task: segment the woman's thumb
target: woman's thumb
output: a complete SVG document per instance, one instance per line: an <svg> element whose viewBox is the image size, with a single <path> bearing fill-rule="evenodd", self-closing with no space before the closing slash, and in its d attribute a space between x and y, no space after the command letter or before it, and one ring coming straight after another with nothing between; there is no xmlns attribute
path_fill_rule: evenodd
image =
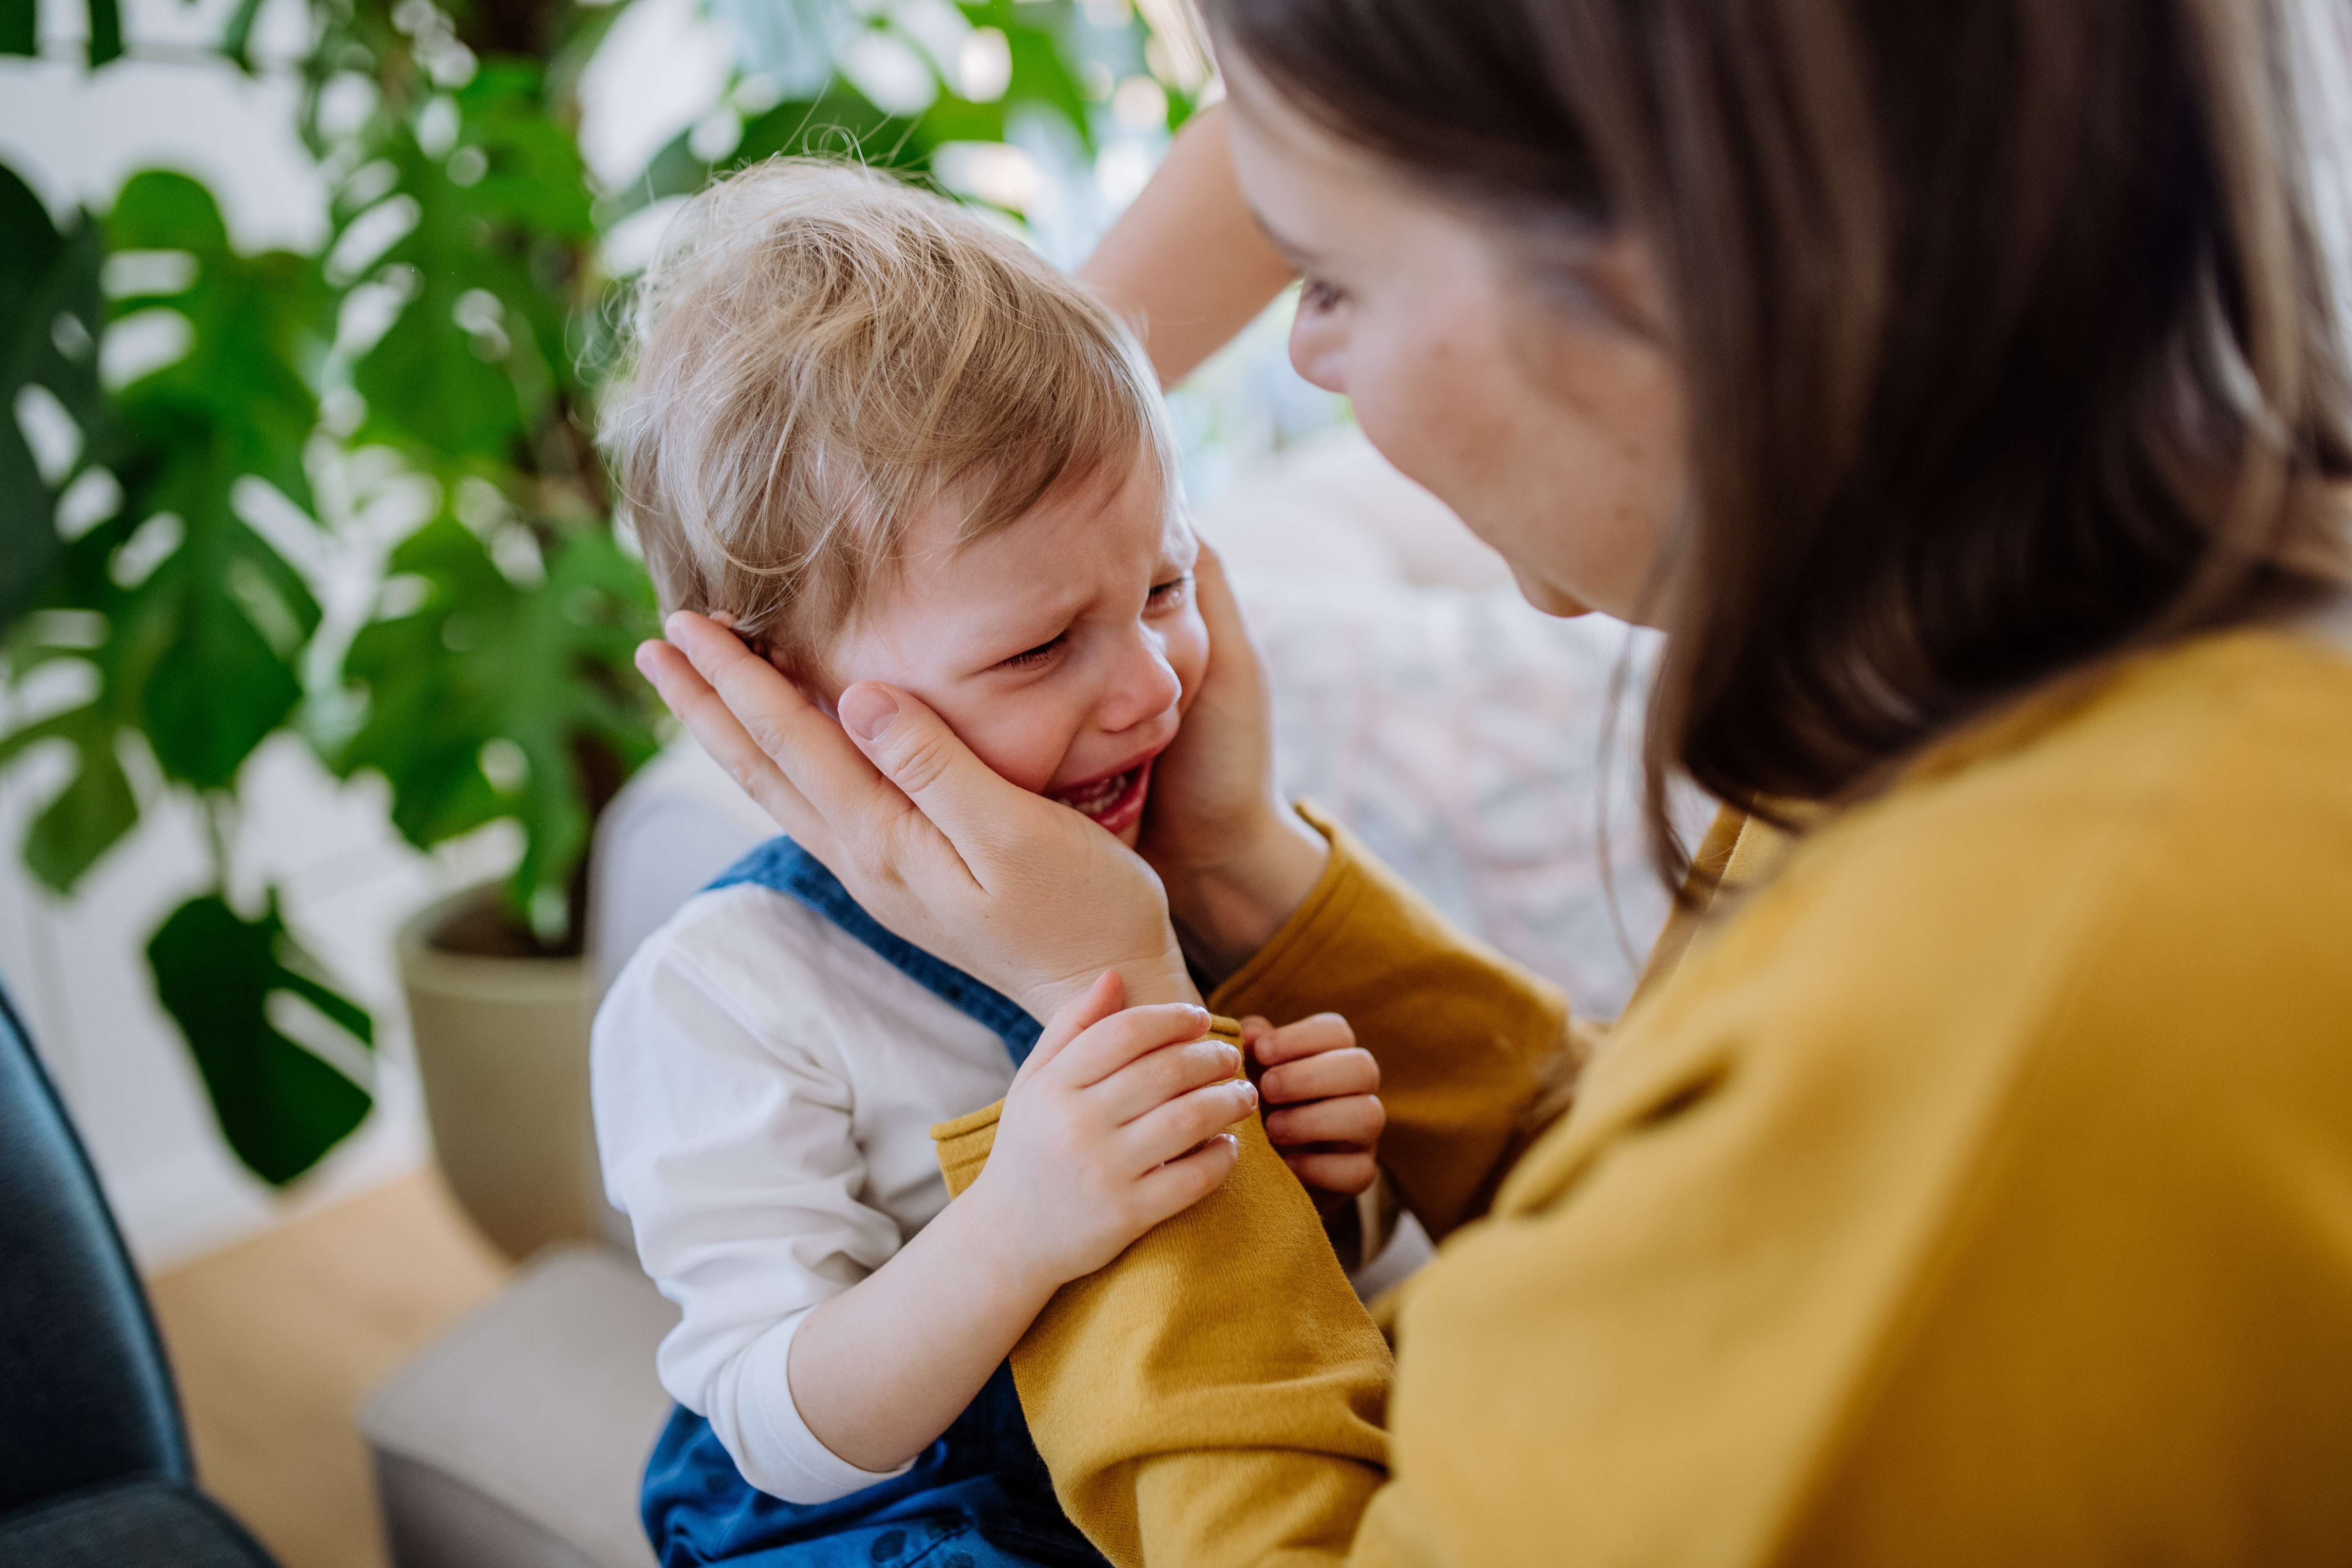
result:
<svg viewBox="0 0 2352 1568"><path fill-rule="evenodd" d="M953 842L960 838L961 826L987 808L974 795L975 790L1013 789L981 763L930 709L911 695L881 682L866 681L844 690L835 707L843 726L875 766L921 809L922 813Z"/></svg>
<svg viewBox="0 0 2352 1568"><path fill-rule="evenodd" d="M1125 983L1117 969L1106 970L1085 993L1064 1005L1047 1023L1022 1068L1022 1077L1040 1070L1060 1051L1087 1029L1120 1011L1125 1004Z"/></svg>

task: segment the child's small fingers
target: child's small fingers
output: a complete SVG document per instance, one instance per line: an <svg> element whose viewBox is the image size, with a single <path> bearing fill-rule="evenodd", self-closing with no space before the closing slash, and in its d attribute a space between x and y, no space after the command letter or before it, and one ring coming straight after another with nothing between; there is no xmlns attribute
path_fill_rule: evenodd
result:
<svg viewBox="0 0 2352 1568"><path fill-rule="evenodd" d="M1184 1210L1214 1190L1239 1163L1239 1140L1231 1133L1219 1133L1189 1152L1162 1163L1139 1179L1134 1197L1146 1228Z"/></svg>
<svg viewBox="0 0 2352 1568"><path fill-rule="evenodd" d="M1187 1004L1164 1004L1131 1007L1106 1018L1083 1031L1063 1049L1056 1067L1056 1078L1072 1088L1086 1088L1108 1079L1133 1062L1166 1046L1202 1039L1208 1035L1209 1016L1203 1008Z"/></svg>
<svg viewBox="0 0 2352 1568"><path fill-rule="evenodd" d="M1265 1071L1260 1085L1269 1104L1280 1105L1347 1095L1374 1093L1381 1086L1379 1063L1361 1047L1348 1047L1289 1062Z"/></svg>
<svg viewBox="0 0 2352 1568"><path fill-rule="evenodd" d="M1268 1019L1261 1016L1250 1015L1237 1020L1238 1026L1245 1045L1253 1042L1259 1037L1272 1032L1274 1027Z"/></svg>
<svg viewBox="0 0 2352 1568"><path fill-rule="evenodd" d="M1273 1030L1255 1041L1255 1055L1261 1065L1268 1067L1318 1054L1351 1047L1356 1044L1350 1025L1339 1014L1320 1013Z"/></svg>
<svg viewBox="0 0 2352 1568"><path fill-rule="evenodd" d="M1376 1144L1385 1126L1385 1110L1377 1098L1366 1095L1313 1101L1271 1111L1265 1120L1268 1138L1277 1145L1348 1144L1368 1148Z"/></svg>
<svg viewBox="0 0 2352 1568"><path fill-rule="evenodd" d="M1081 1091L1104 1122L1112 1126L1124 1125L1187 1093L1209 1085L1237 1079L1242 1061L1233 1046L1213 1037L1164 1046L1150 1052Z"/></svg>
<svg viewBox="0 0 2352 1568"><path fill-rule="evenodd" d="M1121 1127L1117 1133L1120 1164L1139 1173L1180 1157L1198 1144L1248 1117L1259 1103L1255 1088L1241 1079L1202 1087L1171 1100Z"/></svg>
<svg viewBox="0 0 2352 1568"><path fill-rule="evenodd" d="M1321 1191L1352 1196L1370 1189L1377 1178L1375 1157L1366 1153L1305 1152L1284 1155L1285 1163L1304 1184Z"/></svg>

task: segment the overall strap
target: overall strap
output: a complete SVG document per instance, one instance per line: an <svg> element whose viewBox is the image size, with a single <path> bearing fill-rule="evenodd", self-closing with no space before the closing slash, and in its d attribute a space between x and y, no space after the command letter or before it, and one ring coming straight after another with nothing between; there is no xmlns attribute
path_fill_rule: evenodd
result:
<svg viewBox="0 0 2352 1568"><path fill-rule="evenodd" d="M830 870L786 836L779 836L751 851L710 883L706 891L750 882L792 897L863 942L927 990L998 1034L1016 1068L1024 1061L1042 1033L1042 1026L1011 999L886 929L856 902Z"/></svg>

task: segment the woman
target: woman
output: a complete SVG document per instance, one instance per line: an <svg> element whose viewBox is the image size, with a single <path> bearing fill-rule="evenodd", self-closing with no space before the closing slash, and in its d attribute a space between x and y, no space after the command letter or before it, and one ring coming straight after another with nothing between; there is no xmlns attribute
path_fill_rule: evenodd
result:
<svg viewBox="0 0 2352 1568"><path fill-rule="evenodd" d="M1367 1439L1387 1370L1249 1148L1223 1187L1060 1299L1016 1361L1025 1408L1071 1513L1120 1562L2294 1562L2340 1559L2352 1527L2352 657L2342 482L2352 474L2352 399L2287 76L2305 50L2285 0L1998 0L1943 8L1801 0L1212 0L1242 191L1308 281L1293 352L1306 373L1349 395L1370 439L1507 556L1532 602L1652 622L1670 633L1647 735L1652 822L1706 929L1654 961L1649 982L1556 1118L1548 1095L1573 1059L1555 997L1439 924L1347 840L1270 800L1255 668L1212 574L1215 667L1158 785L1141 867L1042 808L1025 816L904 693L861 687L840 704L855 749L719 635L688 623L647 663L675 708L873 910L1043 1012L1111 965L1139 1002L1191 995L1188 958L1223 1011L1343 1011L1381 1058L1396 1185L1444 1245L1399 1311L1385 1455ZM1756 819L1800 832L1786 853L1732 817L1689 864L1664 831L1662 792L1677 771ZM1224 1396L1155 1404L1157 1366L1225 1367Z"/></svg>

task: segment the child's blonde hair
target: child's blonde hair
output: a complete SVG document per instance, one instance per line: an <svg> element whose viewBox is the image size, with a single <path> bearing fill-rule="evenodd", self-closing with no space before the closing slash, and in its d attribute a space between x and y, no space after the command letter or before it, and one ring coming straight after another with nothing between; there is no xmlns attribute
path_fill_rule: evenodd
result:
<svg viewBox="0 0 2352 1568"><path fill-rule="evenodd" d="M795 669L821 670L824 648L888 578L911 521L935 500L961 508L959 547L1009 524L1056 489L1123 481L1146 450L1173 506L1177 462L1155 376L1136 342L1102 303L1014 239L950 202L861 168L803 159L774 159L739 173L692 199L672 221L630 311L631 370L605 426L626 509L664 606L729 616L739 633Z"/></svg>

